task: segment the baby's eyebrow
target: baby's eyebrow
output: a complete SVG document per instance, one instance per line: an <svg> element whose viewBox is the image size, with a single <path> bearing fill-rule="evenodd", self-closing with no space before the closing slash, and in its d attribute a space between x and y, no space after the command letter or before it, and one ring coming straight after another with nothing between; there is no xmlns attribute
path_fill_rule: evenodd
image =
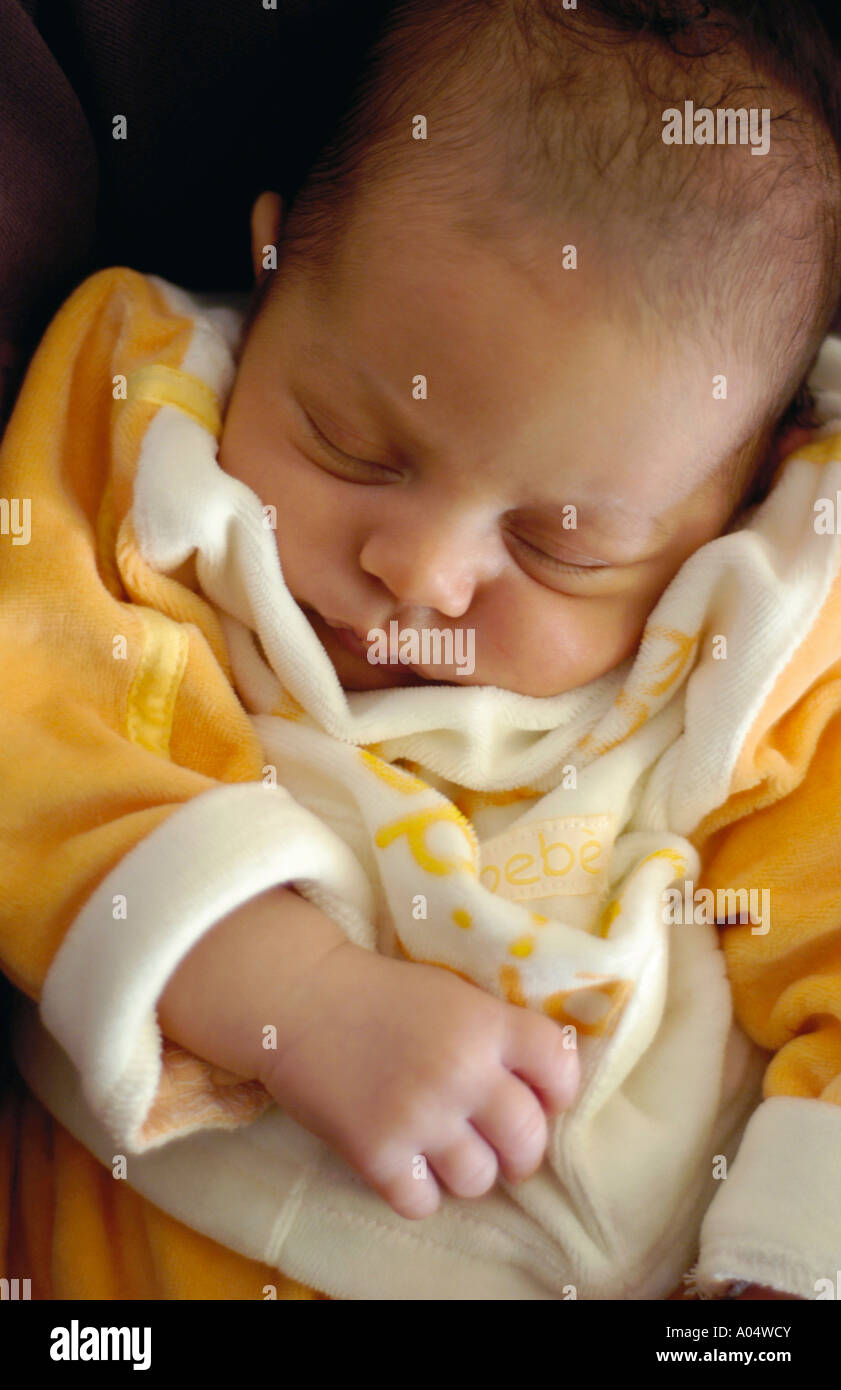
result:
<svg viewBox="0 0 841 1390"><path fill-rule="evenodd" d="M601 534L614 541L625 539L629 529L642 528L645 544L664 542L672 536L673 528L664 518L652 518L636 504L617 498L606 498L597 503L580 501L573 496L568 499L537 500L524 510L533 511L568 536L570 532L569 524L564 526L564 507L576 506L576 531ZM299 359L311 367L317 366L323 371L330 363L338 361L329 346L312 339L307 339L299 345ZM415 418L410 411L404 412L396 407L394 401L389 398L388 405L393 419L398 419L406 438L420 439ZM364 364L358 360L354 363L353 375L366 386L382 406L384 399L378 379L365 370ZM337 417L336 422L349 434L361 440L362 436Z"/></svg>
<svg viewBox="0 0 841 1390"><path fill-rule="evenodd" d="M673 526L663 517L652 517L637 505L619 498L611 498L596 502L579 502L573 497L559 505L555 502L545 505L545 519L568 535L570 528L577 532L596 533L612 538L626 539L629 532L642 531L644 543L665 541L673 535ZM576 527L569 528L568 513L563 510L571 506L575 506Z"/></svg>

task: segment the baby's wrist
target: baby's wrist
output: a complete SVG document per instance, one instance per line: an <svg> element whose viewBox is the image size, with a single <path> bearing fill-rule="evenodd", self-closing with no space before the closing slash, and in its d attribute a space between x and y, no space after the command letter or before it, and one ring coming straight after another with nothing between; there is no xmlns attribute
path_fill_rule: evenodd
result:
<svg viewBox="0 0 841 1390"><path fill-rule="evenodd" d="M249 900L210 929L179 965L158 1000L158 1018L162 1033L196 1055L243 1078L262 1080L271 1060L271 1048L278 1045L290 1020L297 1012L304 984L313 969L337 946L350 943L338 927L324 913L290 889L278 887Z"/></svg>
<svg viewBox="0 0 841 1390"><path fill-rule="evenodd" d="M270 1034L266 1033L265 1023L259 1026L260 1042L254 1064L256 1077L275 1098L281 1098L284 1088L284 1065L286 1052L314 1027L318 1027L319 1016L323 1017L326 1006L324 1002L325 990L337 990L345 994L345 973L350 974L359 956L370 957L369 952L342 937L314 955L298 979L295 990L286 998L282 1011L276 1010ZM346 989L354 988L349 980Z"/></svg>

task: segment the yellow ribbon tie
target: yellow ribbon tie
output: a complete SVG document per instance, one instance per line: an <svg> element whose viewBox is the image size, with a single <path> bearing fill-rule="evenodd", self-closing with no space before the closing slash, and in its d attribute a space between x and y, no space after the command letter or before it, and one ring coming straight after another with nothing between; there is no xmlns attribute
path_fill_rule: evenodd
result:
<svg viewBox="0 0 841 1390"><path fill-rule="evenodd" d="M222 425L222 413L217 396L204 381L190 373L161 364L151 364L138 369L127 376L127 397L132 400L145 400L161 405L172 405L186 412L218 439L221 435Z"/></svg>

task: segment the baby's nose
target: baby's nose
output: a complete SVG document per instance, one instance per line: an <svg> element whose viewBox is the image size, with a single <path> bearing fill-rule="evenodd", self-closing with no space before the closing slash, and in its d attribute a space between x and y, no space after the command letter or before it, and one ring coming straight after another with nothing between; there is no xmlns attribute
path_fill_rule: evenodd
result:
<svg viewBox="0 0 841 1390"><path fill-rule="evenodd" d="M469 611L477 587L494 571L490 545L457 525L425 524L419 521L409 526L379 528L369 535L360 555L360 565L369 574L379 579L398 602L406 606L431 609L455 619Z"/></svg>

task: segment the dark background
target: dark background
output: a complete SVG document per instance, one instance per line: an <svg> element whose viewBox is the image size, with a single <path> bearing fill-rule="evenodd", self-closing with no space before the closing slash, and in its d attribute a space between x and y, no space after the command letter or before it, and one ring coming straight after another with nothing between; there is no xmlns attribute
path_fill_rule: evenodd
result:
<svg viewBox="0 0 841 1390"><path fill-rule="evenodd" d="M261 0L0 0L0 430L6 421L28 359L57 307L86 275L104 266L123 264L197 290L250 290L249 212L255 196L268 187L289 198L302 180L342 103L376 19L390 7L387 0L277 0L277 10L264 10ZM112 138L113 116L127 117L127 139Z"/></svg>

